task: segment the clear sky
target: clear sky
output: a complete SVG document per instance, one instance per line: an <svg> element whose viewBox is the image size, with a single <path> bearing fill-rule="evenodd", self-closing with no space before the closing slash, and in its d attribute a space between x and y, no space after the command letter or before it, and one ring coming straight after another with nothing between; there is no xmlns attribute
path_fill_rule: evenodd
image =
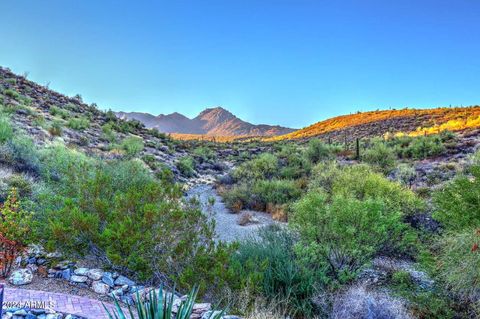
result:
<svg viewBox="0 0 480 319"><path fill-rule="evenodd" d="M18 73L29 72L29 78L68 95L80 93L87 102L96 102L102 109L149 112L153 114L179 112L192 117L206 107L223 106L242 118L255 123L279 124L298 128L328 117L357 111L399 107L424 107L480 104L480 1L476 0L327 0L217 0L124 1L120 0L0 0L0 64Z"/></svg>

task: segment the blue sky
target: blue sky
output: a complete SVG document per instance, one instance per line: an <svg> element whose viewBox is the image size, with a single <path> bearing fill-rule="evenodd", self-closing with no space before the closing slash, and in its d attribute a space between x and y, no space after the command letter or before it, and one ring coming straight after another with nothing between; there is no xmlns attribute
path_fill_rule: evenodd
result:
<svg viewBox="0 0 480 319"><path fill-rule="evenodd" d="M29 78L68 95L80 93L86 102L96 102L101 108L128 111L142 111L157 114L178 111L192 118L207 106L223 106L242 118L251 122L301 127L332 116L359 111L397 107L425 107L480 104L480 1L472 0L325 1L289 0L199 0L195 1L47 0L0 0L0 64L18 73L29 72Z"/></svg>

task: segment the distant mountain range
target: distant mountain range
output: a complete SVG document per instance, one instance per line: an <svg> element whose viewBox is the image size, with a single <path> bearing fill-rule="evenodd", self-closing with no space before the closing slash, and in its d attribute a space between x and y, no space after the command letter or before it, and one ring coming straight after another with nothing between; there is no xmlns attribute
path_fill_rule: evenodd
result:
<svg viewBox="0 0 480 319"><path fill-rule="evenodd" d="M134 119L141 122L148 128L154 128L163 133L194 134L216 136L276 136L291 133L294 129L279 126L265 125L263 124L257 125L246 122L240 119L227 110L221 107L217 107L206 109L193 119L191 119L177 112L167 115L161 114L157 116L148 113L132 112L115 112L118 117L124 119Z"/></svg>

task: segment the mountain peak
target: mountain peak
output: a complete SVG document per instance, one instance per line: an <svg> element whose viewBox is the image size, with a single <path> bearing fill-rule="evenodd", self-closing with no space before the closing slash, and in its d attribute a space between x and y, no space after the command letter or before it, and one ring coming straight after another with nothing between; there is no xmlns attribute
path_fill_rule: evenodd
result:
<svg viewBox="0 0 480 319"><path fill-rule="evenodd" d="M172 113L167 115L161 114L156 117L154 121L148 121L145 125L150 128L155 128L162 132L168 133L197 134L217 136L268 136L285 134L293 131L293 129L278 126L260 125L255 125L241 120L229 111L222 107L219 106L207 108L194 118L190 119L183 115L177 112ZM145 118L139 118L138 113L131 113L130 118L135 118L141 121ZM128 118L128 113L121 115Z"/></svg>

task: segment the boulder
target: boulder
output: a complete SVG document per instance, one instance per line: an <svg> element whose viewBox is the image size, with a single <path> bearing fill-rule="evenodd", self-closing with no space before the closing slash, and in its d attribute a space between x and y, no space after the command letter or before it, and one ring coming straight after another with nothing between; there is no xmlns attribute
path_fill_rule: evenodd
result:
<svg viewBox="0 0 480 319"><path fill-rule="evenodd" d="M87 274L89 270L88 268L78 268L74 270L74 274L76 275L83 276L87 276Z"/></svg>
<svg viewBox="0 0 480 319"><path fill-rule="evenodd" d="M88 279L88 277L79 275L72 275L70 279L71 282L78 283L86 283Z"/></svg>
<svg viewBox="0 0 480 319"><path fill-rule="evenodd" d="M101 279L104 273L104 271L100 269L90 269L86 274L89 278L95 281L97 281Z"/></svg>
<svg viewBox="0 0 480 319"><path fill-rule="evenodd" d="M94 281L92 284L92 288L96 293L101 294L108 294L110 290L110 286L106 284L101 281Z"/></svg>
<svg viewBox="0 0 480 319"><path fill-rule="evenodd" d="M22 269L19 269L13 272L10 276L8 280L12 285L25 285L31 283L33 279L33 274L31 270L26 268Z"/></svg>
<svg viewBox="0 0 480 319"><path fill-rule="evenodd" d="M108 272L104 272L101 279L103 283L107 284L108 285L112 288L115 286L115 281L113 277L112 273Z"/></svg>
<svg viewBox="0 0 480 319"><path fill-rule="evenodd" d="M121 275L115 280L114 284L117 286L122 286L126 285L131 286L135 286L135 282L134 282L126 277Z"/></svg>

